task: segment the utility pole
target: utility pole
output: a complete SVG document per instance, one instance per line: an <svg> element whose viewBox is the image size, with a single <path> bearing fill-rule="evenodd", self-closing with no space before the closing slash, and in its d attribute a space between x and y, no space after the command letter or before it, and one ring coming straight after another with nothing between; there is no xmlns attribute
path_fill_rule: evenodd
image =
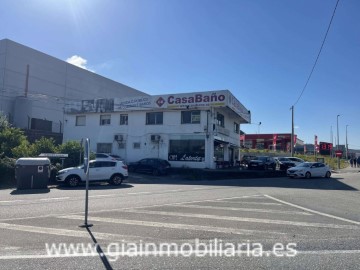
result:
<svg viewBox="0 0 360 270"><path fill-rule="evenodd" d="M338 119L340 115L337 115L337 150L339 150L339 130ZM340 169L340 158L339 156L337 157L338 169Z"/></svg>
<svg viewBox="0 0 360 270"><path fill-rule="evenodd" d="M346 160L348 160L348 143L347 134L348 134L347 131L347 127L350 125L346 125Z"/></svg>
<svg viewBox="0 0 360 270"><path fill-rule="evenodd" d="M294 155L294 106L291 107L292 113L292 125L291 140L291 157L295 156Z"/></svg>

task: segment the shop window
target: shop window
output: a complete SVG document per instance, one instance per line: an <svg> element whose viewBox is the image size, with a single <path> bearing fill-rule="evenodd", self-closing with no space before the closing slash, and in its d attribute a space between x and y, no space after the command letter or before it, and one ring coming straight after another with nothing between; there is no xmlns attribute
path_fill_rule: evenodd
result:
<svg viewBox="0 0 360 270"><path fill-rule="evenodd" d="M200 162L205 160L205 140L201 139L202 140L198 139L197 140L193 139L171 139L169 142L169 160L176 161L187 161Z"/></svg>
<svg viewBox="0 0 360 270"><path fill-rule="evenodd" d="M200 122L200 111L196 110L198 111L182 111L181 114L181 124L199 124Z"/></svg>
<svg viewBox="0 0 360 270"><path fill-rule="evenodd" d="M76 126L85 126L86 124L86 116L76 116Z"/></svg>
<svg viewBox="0 0 360 270"><path fill-rule="evenodd" d="M154 112L150 113L146 113L146 125L162 125L163 123L163 112Z"/></svg>
<svg viewBox="0 0 360 270"><path fill-rule="evenodd" d="M100 115L100 125L110 125L111 121L111 115Z"/></svg>

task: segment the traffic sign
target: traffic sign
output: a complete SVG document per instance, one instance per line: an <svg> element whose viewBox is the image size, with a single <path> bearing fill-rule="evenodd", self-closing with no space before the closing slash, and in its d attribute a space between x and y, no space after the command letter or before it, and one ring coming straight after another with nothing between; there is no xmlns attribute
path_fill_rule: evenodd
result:
<svg viewBox="0 0 360 270"><path fill-rule="evenodd" d="M90 142L88 138L86 138L84 148L84 170L85 174L88 174L89 167L90 153Z"/></svg>
<svg viewBox="0 0 360 270"><path fill-rule="evenodd" d="M336 157L341 157L343 153L342 154L342 150L337 150L335 151Z"/></svg>

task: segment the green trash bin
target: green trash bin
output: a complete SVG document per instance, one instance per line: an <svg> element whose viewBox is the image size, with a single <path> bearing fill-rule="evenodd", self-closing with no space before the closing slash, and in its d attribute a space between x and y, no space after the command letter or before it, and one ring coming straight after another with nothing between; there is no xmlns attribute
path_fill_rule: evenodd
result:
<svg viewBox="0 0 360 270"><path fill-rule="evenodd" d="M15 166L15 176L17 184L17 189L47 189L49 181L50 175L50 160L47 158L21 158L16 161Z"/></svg>

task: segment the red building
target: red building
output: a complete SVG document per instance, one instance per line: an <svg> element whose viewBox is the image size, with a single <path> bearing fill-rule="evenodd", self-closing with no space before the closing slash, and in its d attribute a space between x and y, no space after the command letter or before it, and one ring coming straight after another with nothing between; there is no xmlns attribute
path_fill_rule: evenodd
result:
<svg viewBox="0 0 360 270"><path fill-rule="evenodd" d="M279 151L290 151L291 139L291 133L275 133L273 134L244 134L240 136L240 143L242 147L250 149L266 149L273 150L275 149ZM297 139L297 135L294 135L294 145L303 145L303 141Z"/></svg>

